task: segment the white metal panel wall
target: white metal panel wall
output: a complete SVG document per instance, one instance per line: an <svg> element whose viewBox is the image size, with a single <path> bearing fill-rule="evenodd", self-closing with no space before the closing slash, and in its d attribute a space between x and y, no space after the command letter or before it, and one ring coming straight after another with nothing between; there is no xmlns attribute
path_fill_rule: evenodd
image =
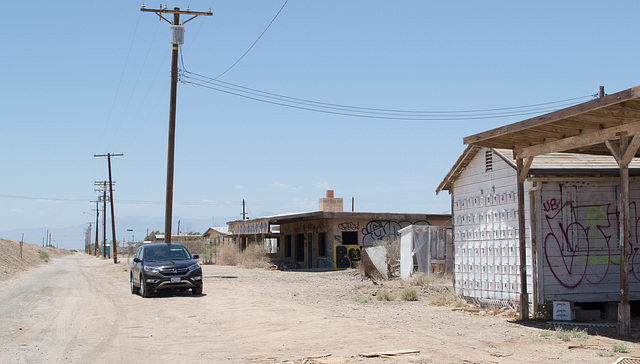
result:
<svg viewBox="0 0 640 364"><path fill-rule="evenodd" d="M486 299L494 299L518 301L520 288L519 263L519 251L516 170L494 153L492 157L492 171L486 171L486 149L481 149L454 183L453 212L455 252L455 264L454 275L456 292L464 296ZM527 227L527 268L529 292L533 291L530 241ZM528 222L528 198L525 198L525 214ZM529 189L527 184L524 191Z"/></svg>
<svg viewBox="0 0 640 364"><path fill-rule="evenodd" d="M539 286L542 301L565 299L587 302L619 301L619 261L619 184L614 182L555 183L549 182L543 184L537 204L538 228ZM637 229L640 210L640 182L634 181L630 187L630 236L631 252L629 280L630 288L629 299L634 300L640 299L640 257L638 253L640 246Z"/></svg>

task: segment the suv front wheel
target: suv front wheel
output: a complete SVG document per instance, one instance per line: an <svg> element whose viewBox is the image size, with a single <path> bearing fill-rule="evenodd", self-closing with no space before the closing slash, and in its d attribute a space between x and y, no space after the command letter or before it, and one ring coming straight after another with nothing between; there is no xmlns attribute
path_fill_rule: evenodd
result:
<svg viewBox="0 0 640 364"><path fill-rule="evenodd" d="M140 288L135 286L134 283L132 276L131 274L130 279L131 293L134 294L135 294L139 293L140 289Z"/></svg>
<svg viewBox="0 0 640 364"><path fill-rule="evenodd" d="M152 291L146 288L146 286L144 282L144 279L141 275L140 278L140 293L142 297L147 298L151 297Z"/></svg>

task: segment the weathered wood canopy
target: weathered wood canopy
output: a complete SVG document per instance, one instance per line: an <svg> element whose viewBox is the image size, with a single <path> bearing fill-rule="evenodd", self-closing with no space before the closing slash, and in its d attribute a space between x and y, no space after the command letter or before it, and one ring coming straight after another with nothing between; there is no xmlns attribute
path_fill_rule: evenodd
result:
<svg viewBox="0 0 640 364"><path fill-rule="evenodd" d="M620 302L618 306L618 334L628 336L630 333L630 306L628 298L629 284L629 165L634 157L639 156L640 138L640 85L605 97L603 86L600 90L600 97L594 100L464 138L464 143L471 146L495 148L512 149L517 163L518 205L521 291L520 295L521 319L529 319L526 266L525 220L524 213L524 182L535 156L558 152L600 155L612 155L619 166L620 172L619 220L620 224Z"/></svg>
<svg viewBox="0 0 640 364"><path fill-rule="evenodd" d="M516 158L523 158L555 152L564 152L603 155L611 155L610 151L604 141L617 139L622 132L632 135L640 132L640 85L632 88L547 114L466 137L462 140L466 144L484 147L512 149Z"/></svg>

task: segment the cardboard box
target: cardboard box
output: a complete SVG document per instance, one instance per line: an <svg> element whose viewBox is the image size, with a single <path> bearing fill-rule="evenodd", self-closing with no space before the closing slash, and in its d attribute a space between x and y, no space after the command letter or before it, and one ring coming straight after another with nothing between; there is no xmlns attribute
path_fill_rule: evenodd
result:
<svg viewBox="0 0 640 364"><path fill-rule="evenodd" d="M575 318L575 311L573 306L573 302L567 301L553 301L553 321L573 321Z"/></svg>

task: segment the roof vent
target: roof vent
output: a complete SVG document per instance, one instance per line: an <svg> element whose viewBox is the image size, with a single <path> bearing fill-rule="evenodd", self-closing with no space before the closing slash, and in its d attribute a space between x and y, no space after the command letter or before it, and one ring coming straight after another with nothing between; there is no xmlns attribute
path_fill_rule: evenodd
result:
<svg viewBox="0 0 640 364"><path fill-rule="evenodd" d="M485 172L489 172L493 170L492 161L492 152L491 150L487 150L485 154Z"/></svg>

